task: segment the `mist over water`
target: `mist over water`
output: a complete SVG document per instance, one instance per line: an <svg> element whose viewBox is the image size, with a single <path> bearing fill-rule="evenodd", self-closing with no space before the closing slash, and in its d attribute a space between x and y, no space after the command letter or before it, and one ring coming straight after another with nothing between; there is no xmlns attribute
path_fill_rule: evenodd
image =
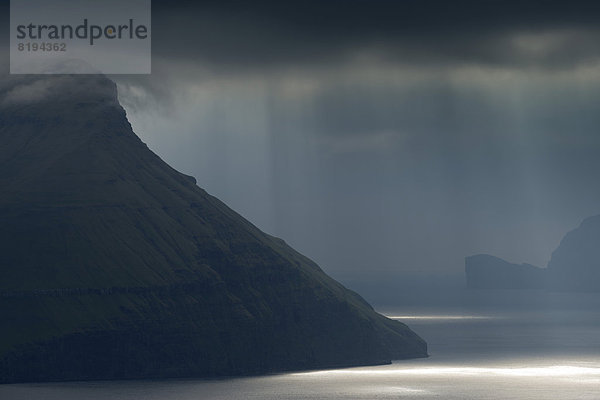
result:
<svg viewBox="0 0 600 400"><path fill-rule="evenodd" d="M497 291L487 292L465 291L449 294L445 304L386 306L378 310L392 318L404 321L428 342L430 357L426 359L396 361L390 365L332 370L299 372L269 376L215 380L180 380L25 384L0 386L0 398L19 400L23 399L68 400L82 399L99 400L111 399L126 400L140 399L161 400L232 399L505 399L597 399L599 394L600 370L600 295L595 293L558 293L531 291Z"/></svg>

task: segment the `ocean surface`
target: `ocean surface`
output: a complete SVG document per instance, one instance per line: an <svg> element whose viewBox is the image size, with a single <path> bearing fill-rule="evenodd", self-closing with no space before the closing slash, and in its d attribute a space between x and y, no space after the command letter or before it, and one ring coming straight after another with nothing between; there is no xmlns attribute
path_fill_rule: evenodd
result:
<svg viewBox="0 0 600 400"><path fill-rule="evenodd" d="M400 361L384 366L301 372L260 377L214 380L125 381L0 385L0 400L127 400L274 399L503 399L546 399L569 400L600 399L600 295L504 291L489 293L471 293L453 297L441 305L418 306L410 305L379 307L380 312L407 323L429 343L430 358Z"/></svg>

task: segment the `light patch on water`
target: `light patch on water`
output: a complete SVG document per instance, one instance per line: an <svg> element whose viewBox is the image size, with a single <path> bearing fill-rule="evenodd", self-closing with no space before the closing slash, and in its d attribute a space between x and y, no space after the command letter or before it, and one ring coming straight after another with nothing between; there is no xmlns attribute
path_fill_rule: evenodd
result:
<svg viewBox="0 0 600 400"><path fill-rule="evenodd" d="M398 320L410 320L433 321L453 321L476 320L483 320L498 319L499 317L488 316L480 315L386 315L386 317L391 319Z"/></svg>
<svg viewBox="0 0 600 400"><path fill-rule="evenodd" d="M365 387L363 390L354 388L353 391L356 394L386 395L411 396L420 396L431 395L433 392L426 390L407 387L395 386L390 386L374 385L376 386Z"/></svg>
<svg viewBox="0 0 600 400"><path fill-rule="evenodd" d="M440 377L462 375L483 376L488 376L492 375L510 377L546 377L567 378L600 377L600 367L587 367L564 365L557 365L553 366L533 367L482 368L480 367L424 367L402 368L330 370L297 373L292 375L299 376L316 376L320 375L325 376L352 376L356 375L363 376L387 376L391 377L400 375L423 376L439 375Z"/></svg>

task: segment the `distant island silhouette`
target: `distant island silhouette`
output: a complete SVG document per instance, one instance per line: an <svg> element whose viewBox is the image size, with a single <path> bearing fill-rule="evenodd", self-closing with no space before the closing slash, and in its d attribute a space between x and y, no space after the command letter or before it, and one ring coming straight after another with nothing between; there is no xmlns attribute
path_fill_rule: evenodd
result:
<svg viewBox="0 0 600 400"><path fill-rule="evenodd" d="M465 258L465 270L467 287L473 289L543 289L563 291L600 291L600 215L587 218L575 229L566 234L553 254L546 268L541 268L528 264L514 264L493 256L485 254L474 255Z"/></svg>

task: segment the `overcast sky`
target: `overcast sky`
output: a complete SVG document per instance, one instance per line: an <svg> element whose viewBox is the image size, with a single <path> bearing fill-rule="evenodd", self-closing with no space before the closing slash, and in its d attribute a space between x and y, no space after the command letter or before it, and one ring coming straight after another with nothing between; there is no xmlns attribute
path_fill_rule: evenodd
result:
<svg viewBox="0 0 600 400"><path fill-rule="evenodd" d="M326 1L290 2L153 2L153 74L149 76L115 76L121 101L137 134L157 153L176 168L197 178L199 184L268 233L281 237L321 265L324 270L356 290L370 291L379 284L401 288L416 277L462 277L465 256L484 251L512 261L544 266L563 235L588 216L600 213L600 132L600 6L599 2L501 1Z"/></svg>

